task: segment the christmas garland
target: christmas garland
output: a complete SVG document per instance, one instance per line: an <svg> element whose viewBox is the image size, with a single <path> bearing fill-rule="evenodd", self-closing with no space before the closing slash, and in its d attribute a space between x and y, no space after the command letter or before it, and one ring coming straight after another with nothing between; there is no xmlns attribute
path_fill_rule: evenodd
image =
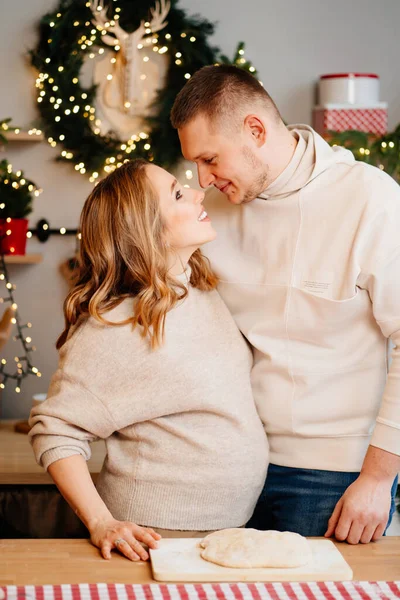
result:
<svg viewBox="0 0 400 600"><path fill-rule="evenodd" d="M348 148L352 151L356 159L373 165L385 171L400 183L400 123L394 131L380 136L376 134L368 133L355 130L350 130L342 132L329 131L325 137L332 146L334 144Z"/></svg>
<svg viewBox="0 0 400 600"><path fill-rule="evenodd" d="M219 49L208 44L207 37L213 33L215 27L209 21L196 17L188 17L177 5L178 0L171 0L166 27L157 33L147 28L145 41L154 52L165 53L170 57L164 88L158 91L154 106L153 117L146 119L146 132L136 132L129 140L121 140L113 133L101 135L97 123L95 103L96 97L96 86L84 87L80 75L84 61L92 59L110 49L103 39L114 35L110 30L115 22L127 32L133 32L148 19L155 5L155 0L104 0L97 10L104 10L108 20L103 27L93 24L93 14L90 2L83 0L61 0L58 9L45 15L41 20L38 46L30 52L32 64L39 72L36 82L38 95L37 101L42 121L41 125L50 145L62 148L57 160L72 162L76 170L87 175L93 181L122 164L125 159L143 157L170 169L181 157L178 137L170 122L170 113L175 97L192 73L206 65L224 62L231 62L257 75L256 70L244 57L243 42L238 45L235 57L231 61L221 54ZM116 55L120 49L116 39L114 49Z"/></svg>

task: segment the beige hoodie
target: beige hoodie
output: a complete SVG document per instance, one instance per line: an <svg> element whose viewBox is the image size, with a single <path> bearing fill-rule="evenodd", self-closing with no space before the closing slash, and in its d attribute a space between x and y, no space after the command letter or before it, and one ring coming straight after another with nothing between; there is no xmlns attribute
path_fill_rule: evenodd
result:
<svg viewBox="0 0 400 600"><path fill-rule="evenodd" d="M393 179L378 169L355 160L351 152L339 147L332 148L307 125L289 127L299 140L293 157L287 168L260 197L247 204L233 206L216 190L207 195L207 209L218 232L218 238L205 249L221 281L219 290L241 330L254 348L252 384L257 406L269 438L271 463L286 466L344 471L359 471L369 443L400 456L400 189ZM387 378L387 340L390 336L395 346L390 371Z"/></svg>

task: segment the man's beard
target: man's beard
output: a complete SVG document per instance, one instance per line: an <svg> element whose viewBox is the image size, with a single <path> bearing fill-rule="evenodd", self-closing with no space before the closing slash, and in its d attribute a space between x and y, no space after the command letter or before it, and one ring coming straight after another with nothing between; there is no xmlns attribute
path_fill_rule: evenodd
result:
<svg viewBox="0 0 400 600"><path fill-rule="evenodd" d="M242 146L242 152L246 165L250 167L255 173L254 175L255 179L243 194L241 201L243 203L247 203L253 200L262 192L267 188L269 177L269 167L261 162L262 161L256 157L252 150L247 146Z"/></svg>

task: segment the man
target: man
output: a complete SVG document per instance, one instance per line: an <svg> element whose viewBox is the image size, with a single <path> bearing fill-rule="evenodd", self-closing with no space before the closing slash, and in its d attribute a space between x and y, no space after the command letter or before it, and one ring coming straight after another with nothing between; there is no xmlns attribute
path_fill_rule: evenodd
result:
<svg viewBox="0 0 400 600"><path fill-rule="evenodd" d="M353 543L367 543L382 536L394 510L395 479L400 467L400 193L398 184L379 169L356 161L350 151L329 145L307 125L286 127L272 99L253 75L232 66L210 66L197 71L178 94L170 117L178 132L184 157L197 164L200 186L218 188L207 207L219 235L207 252L221 281L219 291L254 350L252 381L255 400L269 439L271 461L265 486L249 526L265 529L286 529L306 535L324 535ZM387 338L394 342L393 360L387 377Z"/></svg>

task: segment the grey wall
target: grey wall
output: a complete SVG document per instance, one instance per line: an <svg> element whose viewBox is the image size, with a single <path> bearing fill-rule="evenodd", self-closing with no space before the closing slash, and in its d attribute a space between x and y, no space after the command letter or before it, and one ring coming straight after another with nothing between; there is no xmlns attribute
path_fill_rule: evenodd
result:
<svg viewBox="0 0 400 600"><path fill-rule="evenodd" d="M351 71L377 72L381 78L381 100L389 101L389 125L392 129L400 120L400 80L398 71L400 7L400 0L338 0L331 2L324 0L250 0L235 2L224 0L181 0L180 5L191 13L199 13L217 24L216 34L211 42L220 46L225 54L232 55L239 39L246 42L246 52L259 70L262 81L279 106L285 121L310 123L315 81L321 73ZM62 302L68 287L59 272L59 265L74 252L75 243L72 237L56 237L42 246L36 239L28 240L28 253L42 252L43 263L32 266L14 266L10 268L11 281L18 286L15 293L22 318L33 322L32 337L37 349L35 361L43 374L41 380L30 377L23 382L21 395L15 394L12 386L6 388L0 403L2 417L25 417L29 414L32 393L46 391L49 379L57 364L54 342L63 325ZM36 43L36 24L44 13L58 5L54 0L0 0L0 119L10 116L16 125L27 126L36 118L34 85L35 73L28 64L25 52ZM82 176L77 174L70 165L56 164L53 160L55 152L46 142L35 144L12 144L0 156L7 156L15 168L20 168L45 191L35 202L34 211L30 218L32 228L39 218L46 217L54 227L76 228L83 202L92 185ZM16 343L10 342L5 355L14 356Z"/></svg>
<svg viewBox="0 0 400 600"><path fill-rule="evenodd" d="M311 122L311 109L314 102L314 84L320 74L351 71L378 73L381 78L381 100L389 102L389 127L394 127L400 120L400 76L397 57L400 47L400 40L397 31L400 15L400 4L399 0L281 0L243 0L236 2L225 0L181 0L182 7L199 12L218 25L214 40L229 56L233 55L238 40L246 41L246 53L259 70L264 85L279 106L283 117L288 122Z"/></svg>

